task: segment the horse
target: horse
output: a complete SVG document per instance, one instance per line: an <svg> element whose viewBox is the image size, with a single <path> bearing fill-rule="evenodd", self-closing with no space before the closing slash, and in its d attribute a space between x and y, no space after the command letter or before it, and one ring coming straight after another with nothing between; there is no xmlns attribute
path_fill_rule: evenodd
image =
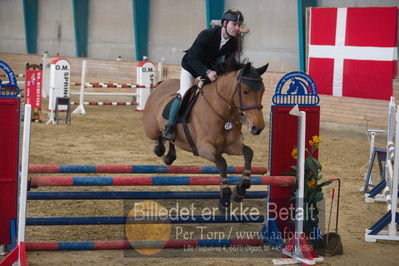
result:
<svg viewBox="0 0 399 266"><path fill-rule="evenodd" d="M176 92L179 87L179 80L173 79L163 81L151 92L144 108L143 121L145 133L148 138L155 141L154 153L159 157L163 157L163 161L168 165L172 164L176 158L175 145L184 150L195 153L216 165L221 178L219 209L224 213L230 206L231 195L234 201L240 202L245 196L246 191L251 185L250 179L253 150L243 143L242 128L242 123L247 122L249 132L253 135L259 135L265 126L261 102L265 90L261 75L267 70L268 64L258 68L253 68L250 62L239 62L235 60L227 60L216 65L216 70L219 76L217 80L207 84L199 89L199 95L188 117L188 126L194 146L190 145L181 124L177 124L177 135L174 141L169 140L169 149L167 155L163 156L165 152L164 140L161 133L167 121L162 116L165 106L176 96ZM244 155L244 167L243 176L233 192L227 183L227 161L222 157L223 153L230 155Z"/></svg>

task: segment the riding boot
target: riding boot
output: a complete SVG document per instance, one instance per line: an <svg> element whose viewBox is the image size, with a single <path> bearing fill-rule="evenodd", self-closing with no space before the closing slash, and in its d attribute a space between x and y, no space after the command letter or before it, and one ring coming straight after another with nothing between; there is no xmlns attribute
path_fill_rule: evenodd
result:
<svg viewBox="0 0 399 266"><path fill-rule="evenodd" d="M169 118L165 126L165 128L163 132L163 138L170 140L175 140L176 136L176 128L175 124L176 124L181 101L181 97L179 93L171 104L171 106L169 114Z"/></svg>

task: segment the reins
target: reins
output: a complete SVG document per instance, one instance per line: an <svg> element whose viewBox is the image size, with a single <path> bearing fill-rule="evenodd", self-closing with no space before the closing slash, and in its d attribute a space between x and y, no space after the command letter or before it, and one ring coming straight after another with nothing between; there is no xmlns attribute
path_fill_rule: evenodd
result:
<svg viewBox="0 0 399 266"><path fill-rule="evenodd" d="M224 121L228 121L220 114L219 113L219 112L214 109L209 101L204 94L203 89L204 88L200 88L200 91L201 95L204 99L208 105L219 118ZM227 100L223 97L221 97L225 102L229 104ZM216 87L216 92L217 90L217 85ZM231 107L230 105L229 108ZM219 96L219 93L218 94Z"/></svg>
<svg viewBox="0 0 399 266"><path fill-rule="evenodd" d="M262 80L261 78L257 78L243 77L243 69L241 69L239 74L237 78L237 85L234 91L232 98L232 103L231 103L224 97L219 92L217 84L217 80L215 83L215 89L218 96L220 98L227 104L230 111L234 113L235 113L235 110L239 110L238 114L244 117L245 117L244 112L248 110L257 109L261 109L264 107L260 104L258 104L246 106L243 105L241 89L241 80L248 80L257 82L261 82ZM214 108L206 97L203 91L203 88L200 88L200 91L201 95L204 99L208 105L219 118L225 122L225 129L228 130L232 128L232 120L224 118L218 111ZM238 109L237 107L234 103L234 97L237 91L239 91L239 98L240 106ZM240 123L234 122L238 125Z"/></svg>

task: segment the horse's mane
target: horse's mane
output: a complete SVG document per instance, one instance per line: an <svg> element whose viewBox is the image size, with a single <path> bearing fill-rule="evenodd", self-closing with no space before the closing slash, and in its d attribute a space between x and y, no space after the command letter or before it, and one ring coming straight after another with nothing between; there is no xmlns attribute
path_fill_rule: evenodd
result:
<svg viewBox="0 0 399 266"><path fill-rule="evenodd" d="M247 58L241 61L236 60L235 56L233 55L222 62L216 64L214 68L218 75L222 75L233 71L237 71L241 69L244 70L240 74L239 81L249 86L252 90L257 91L260 87L262 83L261 75L267 70L268 64L264 66L259 69L254 68ZM242 78L245 77L245 79Z"/></svg>
<svg viewBox="0 0 399 266"><path fill-rule="evenodd" d="M230 56L224 61L220 62L218 62L214 67L214 68L218 75L222 75L229 72L236 71L244 67L248 62L248 60L246 59L239 61L235 58L234 54Z"/></svg>

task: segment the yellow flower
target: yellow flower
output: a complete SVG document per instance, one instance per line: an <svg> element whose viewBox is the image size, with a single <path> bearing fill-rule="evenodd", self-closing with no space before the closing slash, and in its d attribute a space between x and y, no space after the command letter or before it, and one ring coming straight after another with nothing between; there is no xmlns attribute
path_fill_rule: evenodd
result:
<svg viewBox="0 0 399 266"><path fill-rule="evenodd" d="M313 136L312 138L314 143L317 144L321 142L321 137L319 136Z"/></svg>
<svg viewBox="0 0 399 266"><path fill-rule="evenodd" d="M307 184L309 188L314 188L316 186L316 182L314 178L312 177L308 182Z"/></svg>
<svg viewBox="0 0 399 266"><path fill-rule="evenodd" d="M291 153L291 157L294 159L298 159L298 149L296 148L294 148Z"/></svg>
<svg viewBox="0 0 399 266"><path fill-rule="evenodd" d="M313 136L311 141L310 139L309 141L309 145L313 147L314 146L318 145L321 141L321 138L318 136Z"/></svg>
<svg viewBox="0 0 399 266"><path fill-rule="evenodd" d="M325 166L325 164L323 163L321 163L321 167L324 168Z"/></svg>

